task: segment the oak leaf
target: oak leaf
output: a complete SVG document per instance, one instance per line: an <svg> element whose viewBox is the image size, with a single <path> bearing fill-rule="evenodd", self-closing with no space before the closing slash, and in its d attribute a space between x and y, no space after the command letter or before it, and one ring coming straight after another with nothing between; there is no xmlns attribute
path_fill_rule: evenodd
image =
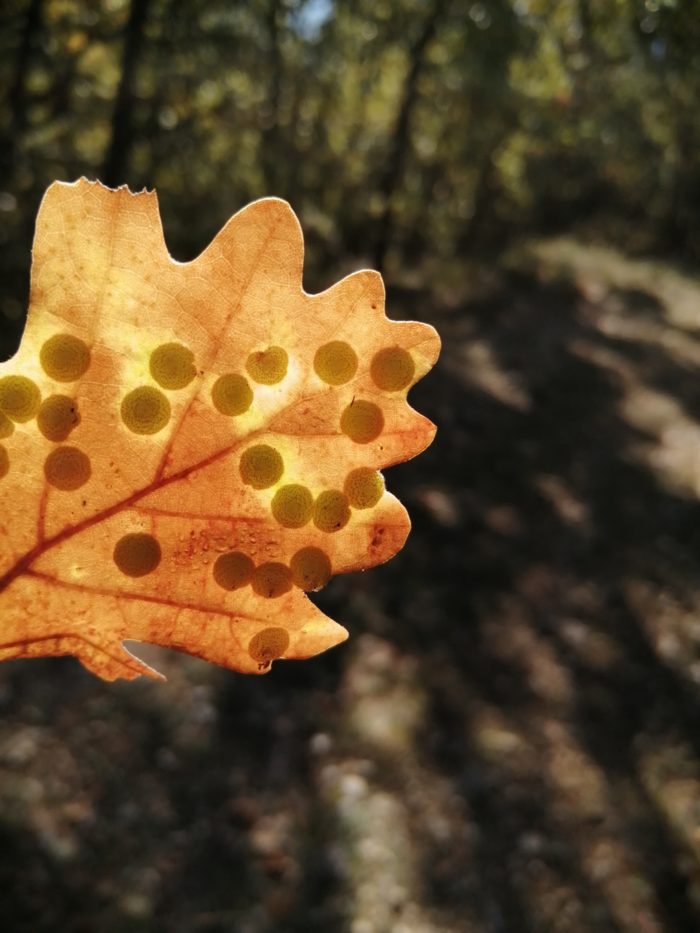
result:
<svg viewBox="0 0 700 933"><path fill-rule="evenodd" d="M406 391L433 366L440 346L437 334L427 325L386 319L382 278L371 270L354 273L319 295L302 289L303 242L299 224L288 204L276 199L259 200L235 214L198 258L186 264L173 261L165 246L155 193L112 190L84 179L74 184L55 183L48 189L39 212L34 244L29 314L20 349L0 370L0 659L71 654L105 680L157 674L122 647L125 638L172 647L238 671L264 673L275 658L307 658L347 638L346 630L324 615L305 594L324 585L331 576L383 563L402 547L410 526L404 507L385 490L380 470L417 454L431 442L435 426L407 406Z"/></svg>

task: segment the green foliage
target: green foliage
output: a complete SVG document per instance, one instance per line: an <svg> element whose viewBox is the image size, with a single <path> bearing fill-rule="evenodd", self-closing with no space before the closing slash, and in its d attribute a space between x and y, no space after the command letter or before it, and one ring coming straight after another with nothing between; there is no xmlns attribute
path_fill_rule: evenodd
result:
<svg viewBox="0 0 700 933"><path fill-rule="evenodd" d="M290 198L312 236L311 269L347 255L396 263L426 252L445 257L502 243L508 234L586 224L632 246L672 248L690 255L700 253L700 226L694 204L700 191L697 102L700 88L700 3L671 0L301 0L208 0L113 0L99 5L71 0L15 0L5 5L0 39L0 81L7 92L0 118L4 274L10 286L2 310L9 319L19 315L31 218L39 196L51 180L86 176L158 188L174 253L191 257L224 221L230 207L267 193Z"/></svg>

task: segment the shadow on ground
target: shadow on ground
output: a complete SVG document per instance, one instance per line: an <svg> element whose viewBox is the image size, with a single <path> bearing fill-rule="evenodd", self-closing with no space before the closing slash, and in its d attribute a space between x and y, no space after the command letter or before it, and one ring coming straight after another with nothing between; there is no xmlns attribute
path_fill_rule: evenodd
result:
<svg viewBox="0 0 700 933"><path fill-rule="evenodd" d="M266 679L247 679L167 654L168 684L102 685L69 661L7 663L0 672L0 829L4 854L0 877L6 930L329 931L449 930L500 931L687 931L700 928L700 628L699 603L700 515L695 483L700 446L697 333L674 322L664 301L650 288L615 286L531 262L499 273L465 300L439 304L417 291L394 289L399 315L432 319L446 342L442 363L412 394L412 403L439 424L438 439L426 455L388 474L389 487L407 504L415 523L410 543L393 562L368 574L335 581L318 601L354 633L351 643L307 664L278 664ZM368 812L387 815L382 857L371 826L356 829Z"/></svg>

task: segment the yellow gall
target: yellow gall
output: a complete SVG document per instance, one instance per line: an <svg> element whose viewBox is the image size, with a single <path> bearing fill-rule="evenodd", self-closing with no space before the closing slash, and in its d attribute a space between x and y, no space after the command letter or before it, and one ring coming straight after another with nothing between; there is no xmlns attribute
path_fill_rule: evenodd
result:
<svg viewBox="0 0 700 933"><path fill-rule="evenodd" d="M358 367L358 357L352 347L344 341L332 341L319 348L314 357L314 369L319 378L328 384L336 386L346 383L354 377Z"/></svg>
<svg viewBox="0 0 700 933"><path fill-rule="evenodd" d="M217 584L224 589L231 591L239 589L250 583L255 569L254 564L250 557L240 552L229 552L218 557L214 564L213 575Z"/></svg>
<svg viewBox="0 0 700 933"><path fill-rule="evenodd" d="M162 388L169 390L175 390L184 388L192 382L196 375L196 368L194 364L194 356L191 350L182 344L175 342L171 342L159 346L151 354L149 364L151 376Z"/></svg>
<svg viewBox="0 0 700 933"><path fill-rule="evenodd" d="M22 423L27 422L35 416L41 400L40 390L35 382L27 377L16 375L0 378L0 411L8 418L15 422Z"/></svg>
<svg viewBox="0 0 700 933"><path fill-rule="evenodd" d="M415 375L415 363L410 353L402 347L395 346L378 351L373 357L370 368L370 374L377 387L386 391L399 391L410 385Z"/></svg>
<svg viewBox="0 0 700 933"><path fill-rule="evenodd" d="M273 660L282 656L289 646L289 635L285 629L275 627L271 627L258 632L251 640L248 646L248 651L253 660L266 666Z"/></svg>
<svg viewBox="0 0 700 933"><path fill-rule="evenodd" d="M295 553L290 562L290 567L294 584L303 590L309 592L321 589L329 580L332 572L330 559L324 551L317 547L310 546L301 549Z"/></svg>
<svg viewBox="0 0 700 933"><path fill-rule="evenodd" d="M121 413L122 421L128 429L137 434L144 435L151 435L159 432L168 424L171 414L170 403L162 391L149 386L143 386L129 392L124 398L121 405Z"/></svg>
<svg viewBox="0 0 700 933"><path fill-rule="evenodd" d="M62 491L73 491L81 487L91 478L91 465L89 457L82 451L75 447L69 446L60 446L52 451L47 457L44 464L44 472L46 480L49 484Z"/></svg>
<svg viewBox="0 0 700 933"><path fill-rule="evenodd" d="M63 395L53 395L42 401L37 414L37 425L41 433L50 441L57 442L65 440L71 432L80 422L80 418L76 400Z"/></svg>
<svg viewBox="0 0 700 933"><path fill-rule="evenodd" d="M355 400L345 408L341 415L340 426L342 432L356 443L363 444L373 441L381 434L384 426L384 416L379 406L372 402L361 400Z"/></svg>
<svg viewBox="0 0 700 933"><path fill-rule="evenodd" d="M42 346L40 353L40 362L46 374L52 379L59 382L70 382L78 380L89 368L91 356L89 347L84 341L70 334L56 334L47 340Z"/></svg>
<svg viewBox="0 0 700 933"><path fill-rule="evenodd" d="M220 413L230 416L238 416L249 410L253 400L253 393L247 380L239 374L225 374L218 378L212 388L212 401L215 407Z"/></svg>
<svg viewBox="0 0 700 933"><path fill-rule="evenodd" d="M278 598L290 590L292 586L292 573L288 566L278 562L266 562L255 569L252 579L252 587L257 594L267 598Z"/></svg>
<svg viewBox="0 0 700 933"><path fill-rule="evenodd" d="M290 484L280 488L273 497L271 506L273 515L277 522L287 528L300 528L307 524L312 516L314 502L312 494L305 486L298 484Z"/></svg>
<svg viewBox="0 0 700 933"><path fill-rule="evenodd" d="M152 535L144 533L132 533L124 536L118 541L114 549L113 556L114 561L119 570L127 576L135 578L141 577L149 574L155 570L161 561L161 549L159 543Z"/></svg>
<svg viewBox="0 0 700 933"><path fill-rule="evenodd" d="M284 349L278 346L271 346L265 350L251 353L246 361L246 369L251 378L258 384L271 385L281 382L287 374L288 364L288 354Z"/></svg>
<svg viewBox="0 0 700 933"><path fill-rule="evenodd" d="M336 490L328 490L320 493L314 504L313 516L314 524L319 530L329 533L338 531L347 525L351 514L347 496L343 492Z"/></svg>
<svg viewBox="0 0 700 933"><path fill-rule="evenodd" d="M239 471L244 484L249 485L258 490L269 488L277 483L284 473L284 465L282 457L274 447L266 444L257 444L244 451L240 458Z"/></svg>
<svg viewBox="0 0 700 933"><path fill-rule="evenodd" d="M356 509L366 509L374 507L384 494L385 489L384 478L380 472L365 467L361 467L351 471L346 477L343 488L351 506Z"/></svg>

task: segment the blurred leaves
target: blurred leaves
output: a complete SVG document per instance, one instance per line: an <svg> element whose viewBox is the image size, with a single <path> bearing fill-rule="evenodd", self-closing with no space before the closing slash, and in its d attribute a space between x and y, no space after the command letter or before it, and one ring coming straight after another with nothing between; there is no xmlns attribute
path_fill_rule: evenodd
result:
<svg viewBox="0 0 700 933"><path fill-rule="evenodd" d="M86 175L160 190L173 249L183 257L193 255L223 222L229 207L269 193L289 198L317 235L312 257L317 265L349 255L409 260L423 252L445 256L496 245L517 231L545 231L583 223L640 247L670 248L691 255L700 252L700 225L690 205L700 177L693 155L697 148L697 100L700 82L700 4L655 0L483 0L400 0L336 2L329 0L213 0L204 6L183 0L116 0L98 5L70 0L16 0L7 4L1 21L0 76L6 104L0 114L2 189L16 199L11 210L3 199L3 269L10 284L10 303L22 297L30 220L41 192L52 180ZM389 210L392 222L376 227L382 242L368 243L367 230Z"/></svg>

